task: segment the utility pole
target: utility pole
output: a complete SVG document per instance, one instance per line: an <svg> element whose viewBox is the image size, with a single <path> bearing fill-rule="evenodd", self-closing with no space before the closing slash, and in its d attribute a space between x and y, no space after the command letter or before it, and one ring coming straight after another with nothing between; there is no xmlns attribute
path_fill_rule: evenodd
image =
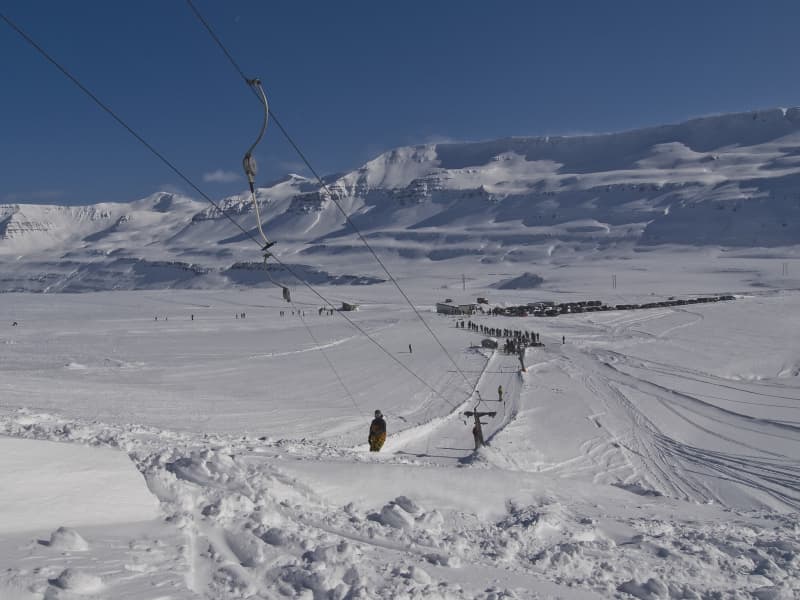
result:
<svg viewBox="0 0 800 600"><path fill-rule="evenodd" d="M474 418L473 434L475 445L476 452L481 446L486 446L483 436L482 427L483 423L480 420L481 417L488 416L494 418L498 412L492 411L483 412L477 411L477 404L476 406L476 410L471 411L467 411L463 413L465 416Z"/></svg>
<svg viewBox="0 0 800 600"><path fill-rule="evenodd" d="M526 348L523 346L519 348L518 354L518 358L520 362L521 368L520 372L525 374L526 370L525 363L525 358Z"/></svg>

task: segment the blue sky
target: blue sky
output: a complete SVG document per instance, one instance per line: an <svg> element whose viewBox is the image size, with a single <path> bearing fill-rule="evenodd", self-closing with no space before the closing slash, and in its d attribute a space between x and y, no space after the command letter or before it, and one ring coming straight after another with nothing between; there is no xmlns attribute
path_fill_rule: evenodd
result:
<svg viewBox="0 0 800 600"><path fill-rule="evenodd" d="M194 0L247 74L261 78L276 114L321 174L350 170L391 147L443 140L478 140L498 137L614 131L677 121L706 114L800 105L797 48L800 1L754 2L734 0L680 1L435 1L371 2ZM260 116L258 103L186 5L181 0L140 0L133 2L7 0L1 9L215 199L247 187L240 174L241 156L257 134ZM0 162L0 202L82 203L133 200L166 188L188 191L187 186L0 21ZM261 184L289 172L307 173L276 127L270 127L257 153Z"/></svg>

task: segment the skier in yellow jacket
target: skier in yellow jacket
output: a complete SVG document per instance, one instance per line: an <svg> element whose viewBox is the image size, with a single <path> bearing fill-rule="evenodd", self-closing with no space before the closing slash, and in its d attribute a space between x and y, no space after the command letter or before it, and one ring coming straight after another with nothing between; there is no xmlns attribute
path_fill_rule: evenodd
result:
<svg viewBox="0 0 800 600"><path fill-rule="evenodd" d="M370 446L370 451L376 452L380 451L386 439L386 423L380 410L376 410L374 414L375 416L370 426L368 441Z"/></svg>

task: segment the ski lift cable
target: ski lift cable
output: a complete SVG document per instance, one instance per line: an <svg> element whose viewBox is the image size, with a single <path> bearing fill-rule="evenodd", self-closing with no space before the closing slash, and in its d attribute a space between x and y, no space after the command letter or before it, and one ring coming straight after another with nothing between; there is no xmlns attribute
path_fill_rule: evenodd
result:
<svg viewBox="0 0 800 600"><path fill-rule="evenodd" d="M325 304L346 321L355 329L387 355L388 357L421 383L427 389L432 392L452 408L457 407L441 393L419 375L405 363L398 358L386 348L371 335L343 312L336 309L336 306L309 283L299 276L292 267L282 261L276 256L272 256L273 260L297 280L301 284L307 288ZM467 398L471 397L474 391L474 389L468 393ZM275 282L270 276L270 280Z"/></svg>
<svg viewBox="0 0 800 600"><path fill-rule="evenodd" d="M278 284L269 273L269 269L266 263L268 254L265 254L265 272L268 279L274 286L282 288L284 299L291 304L293 310L296 311L309 336L313 341L316 348L320 352L342 388L349 399L360 415L366 416L365 412L358 404L353 394L330 359L309 325L302 314L302 310L298 308L296 304L291 298L288 287Z"/></svg>
<svg viewBox="0 0 800 600"><path fill-rule="evenodd" d="M341 205L322 178L313 167L305 155L277 117L272 109L268 109L269 115L302 161L343 216L347 224L351 227L407 303L428 332L432 336L451 363L467 384L468 388L472 386L472 382L458 365L450 353L426 321L403 289ZM257 98L258 94L253 88L248 78L235 59L212 29L210 25L191 0L187 0L188 5L247 85Z"/></svg>
<svg viewBox="0 0 800 600"><path fill-rule="evenodd" d="M162 154L135 131L129 125L65 68L53 58L34 40L8 17L0 12L0 17L28 43L37 50L40 54L60 71L91 99L158 158L182 180L216 208L219 212L235 225L240 231L260 246L259 241L248 231L220 207L221 206L208 196L199 188L172 163Z"/></svg>
<svg viewBox="0 0 800 600"><path fill-rule="evenodd" d="M440 398L452 408L457 407L450 400L426 381L405 363L398 358L359 325L347 316L344 312L337 310L335 306L309 283L301 278L290 266L282 262L278 257L272 256L273 260L279 265L290 273L291 275L343 318L353 327L379 348L391 359L407 372L424 385L427 389L431 391ZM472 395L472 391L469 392L468 397Z"/></svg>
<svg viewBox="0 0 800 600"><path fill-rule="evenodd" d="M245 229L199 188L164 156L140 136L106 105L56 61L40 46L5 15L0 14L5 22L10 26L95 102L174 172L225 216L248 237L261 246L258 241L250 232ZM319 349L339 382L359 412L363 415L363 411L357 404L350 390L344 383L340 375L325 353L323 348ZM246 154L245 161L251 155L252 151L262 138L266 128L268 109L266 98L261 89L265 110L265 115L263 124L258 137ZM264 250L270 246L261 228L260 218L258 214L258 207L251 182L251 191L258 221L258 229L265 243ZM282 288L285 297L288 288L275 282L267 271L267 277L274 286ZM315 345L319 347L319 343L311 331L310 327L304 322L307 330Z"/></svg>
<svg viewBox="0 0 800 600"><path fill-rule="evenodd" d="M345 383L325 350L317 339L308 323L306 322L305 317L301 314L299 317L315 344L336 377L340 385L360 415L365 417L368 415L357 402L354 395ZM295 306L293 302L291 306Z"/></svg>
<svg viewBox="0 0 800 600"><path fill-rule="evenodd" d="M244 234L261 248L260 241L245 229L160 152L140 135L46 51L32 38L4 13L0 13L0 18L40 54L119 124L186 183L230 221ZM456 406L430 384L399 359L359 325L340 311L335 311L355 329L376 346L403 369L420 382L425 387L452 407ZM295 272L290 266L275 258L276 262L296 279L300 283L305 286L326 305L335 310L335 305Z"/></svg>

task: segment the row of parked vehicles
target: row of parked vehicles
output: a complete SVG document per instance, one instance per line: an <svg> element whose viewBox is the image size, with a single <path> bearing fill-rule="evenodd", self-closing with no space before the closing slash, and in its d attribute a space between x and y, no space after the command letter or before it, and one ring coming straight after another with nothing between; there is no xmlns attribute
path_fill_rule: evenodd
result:
<svg viewBox="0 0 800 600"><path fill-rule="evenodd" d="M529 303L525 305L502 307L496 307L491 310L492 314L506 316L522 316L553 317L566 314L619 310L630 310L689 305L734 300L734 295L722 295L683 299L671 298L665 301L654 302L639 304L624 304L608 305L596 300L562 303L557 303L550 301Z"/></svg>

